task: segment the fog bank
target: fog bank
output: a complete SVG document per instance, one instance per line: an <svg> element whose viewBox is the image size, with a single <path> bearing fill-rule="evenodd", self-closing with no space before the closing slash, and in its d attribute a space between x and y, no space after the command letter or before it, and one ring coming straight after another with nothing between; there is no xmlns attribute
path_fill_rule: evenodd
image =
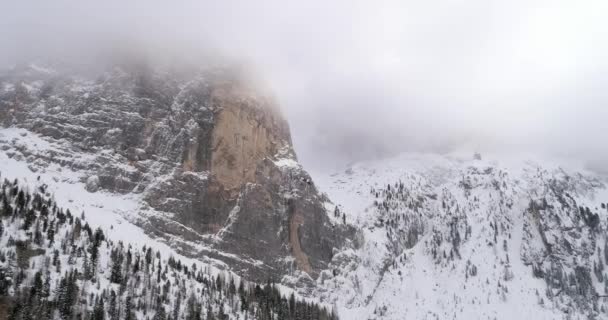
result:
<svg viewBox="0 0 608 320"><path fill-rule="evenodd" d="M100 3L60 0L51 2L3 1L0 5L0 64L8 65L33 59L95 60L110 53L135 51L191 63L238 63L246 66L265 80L276 96L289 120L299 157L308 167L339 167L351 161L379 157L405 151L447 152L458 147L482 151L507 150L578 156L597 168L608 169L608 149L603 144L608 131L608 23L605 18L608 6L604 1L409 1L237 1L124 1L111 0Z"/></svg>

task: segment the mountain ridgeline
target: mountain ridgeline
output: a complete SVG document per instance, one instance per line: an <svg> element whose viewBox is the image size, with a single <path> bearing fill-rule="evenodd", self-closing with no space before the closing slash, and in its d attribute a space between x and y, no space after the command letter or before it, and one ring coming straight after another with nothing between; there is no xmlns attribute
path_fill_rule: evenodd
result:
<svg viewBox="0 0 608 320"><path fill-rule="evenodd" d="M134 63L103 66L85 72L65 67L46 68L35 64L19 66L0 74L0 170L5 180L0 191L0 319L242 319L327 319L386 320L415 319L605 319L608 314L608 178L568 159L531 158L515 154L427 154L407 153L390 158L358 163L331 175L315 174L315 183L297 161L287 124L275 103L238 73L224 68L184 69Z"/></svg>
<svg viewBox="0 0 608 320"><path fill-rule="evenodd" d="M381 319L508 319L533 317L537 319L605 319L608 314L608 236L608 194L605 177L568 162L536 161L505 157L486 160L468 155L432 155L404 154L393 159L357 164L345 171L332 175L329 181L318 181L341 206L336 211L344 211L365 233L366 244L358 253L345 251L334 256L332 267L342 272L334 277L327 277L324 286L333 292L327 296L348 307Z"/></svg>

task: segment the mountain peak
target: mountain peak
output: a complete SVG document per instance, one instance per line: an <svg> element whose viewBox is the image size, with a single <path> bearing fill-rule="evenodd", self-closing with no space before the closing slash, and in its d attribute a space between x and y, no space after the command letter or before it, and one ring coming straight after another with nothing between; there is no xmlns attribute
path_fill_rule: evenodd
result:
<svg viewBox="0 0 608 320"><path fill-rule="evenodd" d="M48 150L27 146L25 150L18 150L8 140L5 147L21 153L37 171L52 163L58 163L63 169L76 171L88 190L134 195L142 201L140 211L132 220L150 234L172 240L175 247L190 256L205 256L226 262L228 267L239 270L252 279L263 280L271 273L281 277L298 269L314 277L331 259L333 247L342 247L347 226L335 227L328 217L324 204L327 200L319 194L307 173L297 163L287 123L272 99L256 90L256 85L226 69L192 70L181 71L147 66L126 67L119 65L109 67L98 74L42 72L29 68L0 77L0 119L4 125L27 129L44 141L52 143L58 149Z"/></svg>

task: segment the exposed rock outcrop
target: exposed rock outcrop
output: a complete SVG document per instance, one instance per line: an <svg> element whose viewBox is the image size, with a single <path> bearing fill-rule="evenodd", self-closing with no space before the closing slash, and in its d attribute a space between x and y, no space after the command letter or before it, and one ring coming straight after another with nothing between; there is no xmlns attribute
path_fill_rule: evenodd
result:
<svg viewBox="0 0 608 320"><path fill-rule="evenodd" d="M207 255L224 261L253 280L264 280L271 275L279 279L295 266L313 277L331 261L333 248L343 246L351 229L329 222L324 204L327 200L317 191L309 176L298 163L292 148L288 126L275 103L229 71L219 70L176 72L141 66L115 66L95 76L61 72L27 66L12 70L0 77L0 123L4 126L23 127L65 147L62 154L43 152L34 148L16 150L35 167L43 169L46 163L55 162L80 173L87 190L140 194L143 201L141 214L137 220L148 232L171 240L174 245L190 256Z"/></svg>

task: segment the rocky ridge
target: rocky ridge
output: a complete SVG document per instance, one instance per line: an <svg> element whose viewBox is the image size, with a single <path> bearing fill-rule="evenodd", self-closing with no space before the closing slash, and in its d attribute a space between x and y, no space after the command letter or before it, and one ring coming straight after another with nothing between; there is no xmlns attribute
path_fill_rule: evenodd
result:
<svg viewBox="0 0 608 320"><path fill-rule="evenodd" d="M131 219L148 233L164 238L181 252L190 256L205 256L223 261L232 269L253 280L262 281L271 276L277 280L288 274L315 278L333 257L333 249L343 246L352 230L332 222L327 216L326 198L319 193L308 175L298 163L292 147L288 125L274 102L227 69L191 70L187 71L141 65L113 65L98 73L61 72L31 64L12 69L0 76L0 123L5 127L20 127L45 142L36 146L23 142L23 135L0 138L0 146L4 152L27 161L30 169L43 171L53 162L65 170L78 172L88 191L138 195L142 207Z"/></svg>
<svg viewBox="0 0 608 320"><path fill-rule="evenodd" d="M608 315L608 271L605 267L608 263L608 200L607 177L585 169L582 165L568 160L531 157L527 155L487 155L488 160L465 155L404 154L393 158L355 164L344 171L329 175L313 175L319 185L339 205L337 211L346 213L347 222L359 227L365 239L360 249L343 251L336 254L330 266L336 273L319 276L317 295L342 306L339 314L348 319L508 319L533 317L537 319L603 319Z"/></svg>

